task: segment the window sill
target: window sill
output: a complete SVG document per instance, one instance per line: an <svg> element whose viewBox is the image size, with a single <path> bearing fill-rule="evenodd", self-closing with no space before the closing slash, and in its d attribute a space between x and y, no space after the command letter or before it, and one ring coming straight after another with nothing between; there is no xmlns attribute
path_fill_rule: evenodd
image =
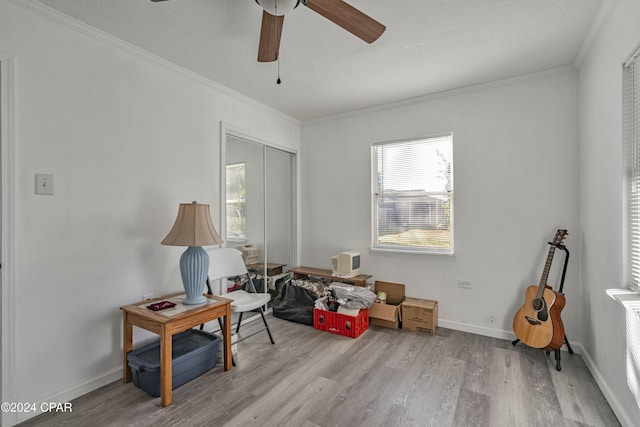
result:
<svg viewBox="0 0 640 427"><path fill-rule="evenodd" d="M453 250L436 250L438 249L421 250L403 249L388 247L378 247L370 247L369 250L371 255L398 255L403 256L405 255L421 257L422 256L444 256L451 257L455 255Z"/></svg>
<svg viewBox="0 0 640 427"><path fill-rule="evenodd" d="M636 310L636 311L640 310L640 294L634 290L627 288L612 288L605 291L608 296L620 303L626 308Z"/></svg>

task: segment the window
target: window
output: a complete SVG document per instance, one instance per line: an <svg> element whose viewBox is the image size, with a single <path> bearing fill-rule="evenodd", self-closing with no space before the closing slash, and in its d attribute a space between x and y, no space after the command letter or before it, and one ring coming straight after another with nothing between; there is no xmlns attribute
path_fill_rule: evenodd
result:
<svg viewBox="0 0 640 427"><path fill-rule="evenodd" d="M373 145L372 161L373 213L373 250L403 251L452 254L454 249L453 228L453 188L452 133L421 139L381 143Z"/></svg>
<svg viewBox="0 0 640 427"><path fill-rule="evenodd" d="M227 238L233 240L246 240L246 214L245 209L246 205L245 200L246 191L245 180L245 162L242 163L230 164L226 166L226 218Z"/></svg>
<svg viewBox="0 0 640 427"><path fill-rule="evenodd" d="M627 245L627 263L626 274L628 283L632 288L639 289L640 285L640 49L638 49L623 66L623 130L625 146L626 174L627 201L627 219L626 223L628 240Z"/></svg>

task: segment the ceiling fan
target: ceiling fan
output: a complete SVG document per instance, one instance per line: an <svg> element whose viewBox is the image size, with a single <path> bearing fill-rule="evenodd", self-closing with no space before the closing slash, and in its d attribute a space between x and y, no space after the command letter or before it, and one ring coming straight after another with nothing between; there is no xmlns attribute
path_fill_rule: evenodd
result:
<svg viewBox="0 0 640 427"><path fill-rule="evenodd" d="M254 0L263 8L263 12L258 53L258 62L270 62L278 60L278 56L283 24L285 15L301 4L309 8L368 43L372 43L380 37L385 30L385 26L342 0ZM150 0L154 3L167 0Z"/></svg>
<svg viewBox="0 0 640 427"><path fill-rule="evenodd" d="M263 13L258 55L258 62L269 62L277 60L278 56L281 35L285 14L293 10L301 3L322 16L368 43L372 43L380 37L385 30L385 26L342 0L255 0L263 9Z"/></svg>

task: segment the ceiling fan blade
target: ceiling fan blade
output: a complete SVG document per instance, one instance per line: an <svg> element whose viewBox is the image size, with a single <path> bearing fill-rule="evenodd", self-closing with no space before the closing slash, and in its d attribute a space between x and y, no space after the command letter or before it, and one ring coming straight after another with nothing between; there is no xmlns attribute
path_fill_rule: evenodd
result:
<svg viewBox="0 0 640 427"><path fill-rule="evenodd" d="M149 0L152 2L160 2L167 1L169 0Z"/></svg>
<svg viewBox="0 0 640 427"><path fill-rule="evenodd" d="M342 0L307 0L303 2L306 6L368 43L372 43L380 37L386 28L385 26Z"/></svg>
<svg viewBox="0 0 640 427"><path fill-rule="evenodd" d="M258 62L270 62L278 60L278 56L283 24L284 20L284 16L274 16L263 10L263 13L258 53Z"/></svg>

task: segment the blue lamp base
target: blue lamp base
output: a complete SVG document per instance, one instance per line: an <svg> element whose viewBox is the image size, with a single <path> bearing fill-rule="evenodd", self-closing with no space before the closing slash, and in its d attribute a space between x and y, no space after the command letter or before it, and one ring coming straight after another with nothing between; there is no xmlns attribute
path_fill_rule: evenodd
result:
<svg viewBox="0 0 640 427"><path fill-rule="evenodd" d="M180 270L185 291L186 297L182 302L189 305L202 303L207 300L203 295L205 285L209 267L209 257L206 251L200 246L190 246L182 255L180 259Z"/></svg>

